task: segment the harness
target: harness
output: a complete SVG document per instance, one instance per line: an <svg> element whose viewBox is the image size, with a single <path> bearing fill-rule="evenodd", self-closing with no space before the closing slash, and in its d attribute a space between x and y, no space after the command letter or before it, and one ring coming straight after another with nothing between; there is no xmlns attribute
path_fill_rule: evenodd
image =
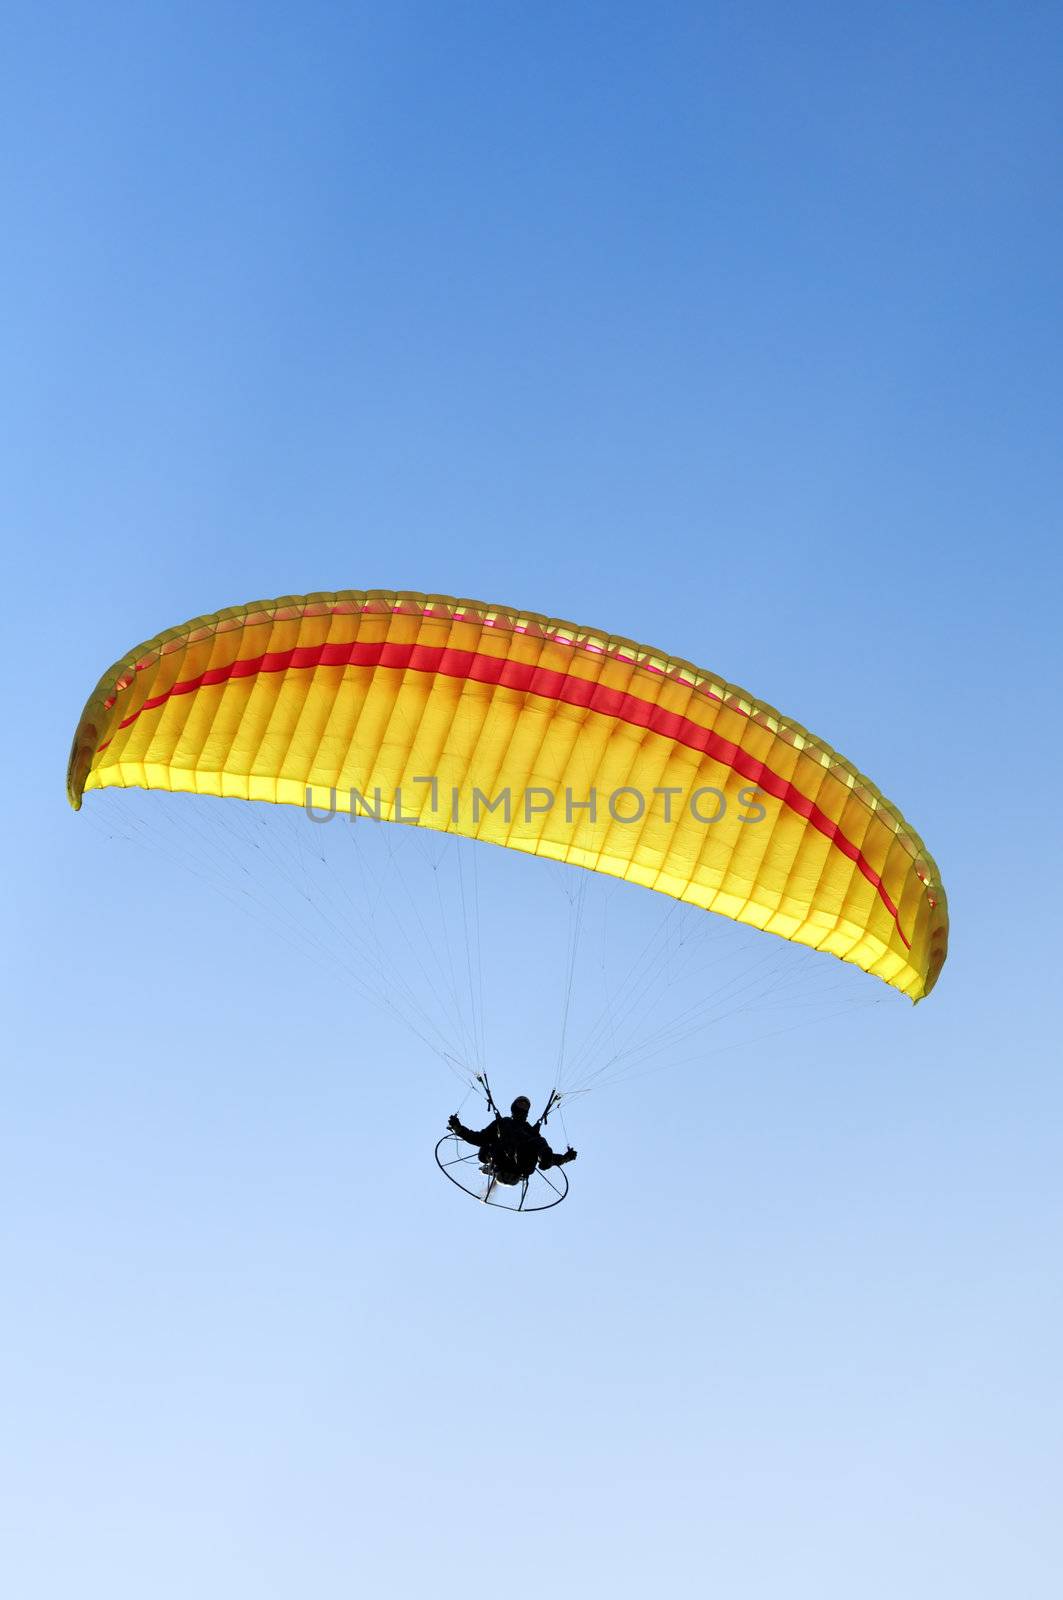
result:
<svg viewBox="0 0 1063 1600"><path fill-rule="evenodd" d="M497 1130L494 1150L487 1149L486 1159L499 1181L509 1183L526 1182L538 1165L538 1140L552 1110L560 1097L556 1089L552 1089L544 1110L535 1122L523 1124L527 1133L519 1136L519 1141L505 1141ZM495 1129L499 1130L504 1119L494 1100L485 1071L476 1076L495 1119ZM523 1153L521 1145L527 1146Z"/></svg>

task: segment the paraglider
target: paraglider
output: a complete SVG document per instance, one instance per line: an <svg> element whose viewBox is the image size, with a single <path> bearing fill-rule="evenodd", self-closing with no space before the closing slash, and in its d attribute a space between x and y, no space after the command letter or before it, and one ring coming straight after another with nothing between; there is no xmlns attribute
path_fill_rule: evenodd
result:
<svg viewBox="0 0 1063 1600"><path fill-rule="evenodd" d="M485 1075L479 1083L488 1107L494 1114L492 1122L478 1131L467 1128L454 1113L448 1119L449 1135L440 1140L436 1150L437 1162L446 1175L467 1193L486 1203L517 1211L548 1209L565 1198L569 1187L565 1177L561 1188L546 1175L576 1160L578 1154L570 1145L562 1154L554 1151L541 1131L559 1096L553 1091L541 1116L533 1123L528 1121L532 1104L525 1094L515 1097L507 1117L496 1107ZM478 1186L468 1156L460 1152L460 1143L475 1145L481 1180ZM512 1201L501 1197L498 1189L519 1189L519 1197ZM539 1178L539 1193L528 1200L532 1178Z"/></svg>
<svg viewBox="0 0 1063 1600"><path fill-rule="evenodd" d="M555 1153L541 1132L542 1118L533 1124L528 1121L531 1105L529 1098L521 1095L512 1102L510 1116L504 1117L496 1110L494 1121L479 1131L470 1130L461 1123L456 1113L448 1119L448 1128L466 1142L477 1146L483 1170L498 1182L511 1186L529 1178L537 1168L544 1171L576 1160L577 1153L571 1146L562 1154Z"/></svg>
<svg viewBox="0 0 1063 1600"><path fill-rule="evenodd" d="M948 926L946 899L934 861L901 813L850 763L796 722L705 670L629 640L529 612L409 592L341 592L254 602L172 628L130 651L103 675L79 719L68 766L68 795L75 810L92 790L134 787L305 808L315 821L360 814L449 837L487 843L619 880L841 959L918 1002L933 989L946 957Z"/></svg>

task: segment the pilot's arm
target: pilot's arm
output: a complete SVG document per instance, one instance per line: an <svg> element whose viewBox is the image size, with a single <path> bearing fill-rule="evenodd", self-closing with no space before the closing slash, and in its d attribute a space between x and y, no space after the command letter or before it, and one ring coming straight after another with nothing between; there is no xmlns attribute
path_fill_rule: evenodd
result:
<svg viewBox="0 0 1063 1600"><path fill-rule="evenodd" d="M563 1153L559 1154L554 1152L544 1137L540 1135L539 1144L538 1166L543 1170L569 1163L577 1158L577 1153L571 1146Z"/></svg>
<svg viewBox="0 0 1063 1600"><path fill-rule="evenodd" d="M470 1130L461 1123L456 1114L452 1114L448 1120L448 1127L452 1133L469 1143L481 1147L489 1138L493 1134L496 1124L492 1123L486 1128L480 1131Z"/></svg>

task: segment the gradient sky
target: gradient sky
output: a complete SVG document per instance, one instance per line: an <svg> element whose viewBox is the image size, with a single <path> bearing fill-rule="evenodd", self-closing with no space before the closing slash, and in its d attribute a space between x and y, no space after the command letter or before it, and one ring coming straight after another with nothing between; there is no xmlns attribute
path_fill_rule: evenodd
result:
<svg viewBox="0 0 1063 1600"><path fill-rule="evenodd" d="M8 1056L0 1115L0 1585L19 1600L281 1600L369 1594L650 1595L673 1589L737 1600L1050 1600L1061 1584L1059 897L1060 300L1061 10L1050 4L201 4L12 4L1 22L0 509L8 574ZM77 713L101 670L131 644L187 617L258 597L340 587L433 589L573 617L701 662L813 727L877 780L927 838L951 895L952 957L926 1005L880 1007L585 1099L568 1123L581 1154L566 1207L520 1222L476 1208L442 1183L430 1154L455 1086L410 1039L188 875L110 842L66 806L62 774ZM498 980L498 1014L537 992L533 960ZM505 922L500 878L485 864L487 910Z"/></svg>

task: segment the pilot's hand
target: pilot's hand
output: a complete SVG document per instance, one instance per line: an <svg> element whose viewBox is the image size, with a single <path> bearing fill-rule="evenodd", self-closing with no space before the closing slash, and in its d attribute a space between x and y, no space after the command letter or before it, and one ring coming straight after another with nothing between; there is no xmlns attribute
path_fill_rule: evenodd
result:
<svg viewBox="0 0 1063 1600"><path fill-rule="evenodd" d="M447 1126L451 1131L457 1133L459 1128L459 1120L456 1112L449 1116Z"/></svg>
<svg viewBox="0 0 1063 1600"><path fill-rule="evenodd" d="M577 1158L577 1151L570 1146L569 1146L565 1152L564 1159L567 1162L571 1162Z"/></svg>

